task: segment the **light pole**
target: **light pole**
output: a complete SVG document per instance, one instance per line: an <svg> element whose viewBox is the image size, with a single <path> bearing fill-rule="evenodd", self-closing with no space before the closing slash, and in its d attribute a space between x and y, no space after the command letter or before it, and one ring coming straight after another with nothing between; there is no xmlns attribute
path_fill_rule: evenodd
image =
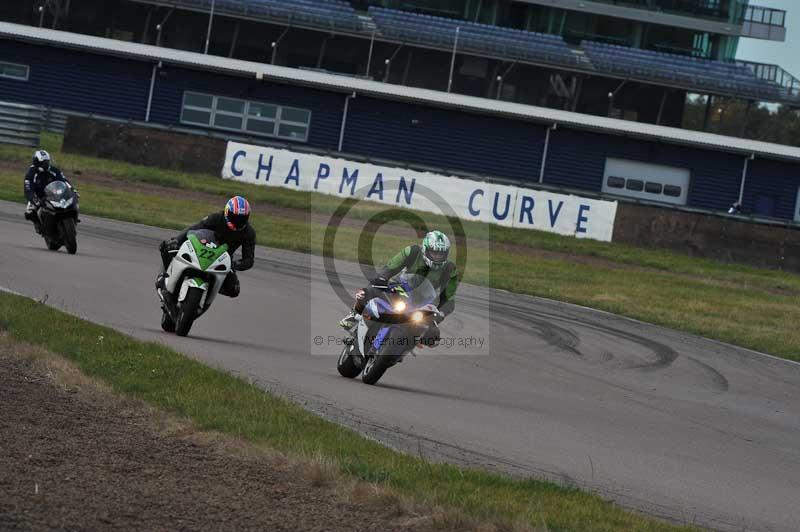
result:
<svg viewBox="0 0 800 532"><path fill-rule="evenodd" d="M43 28L44 10L44 5L40 5L38 8L39 16L40 14L39 23L39 28Z"/></svg>
<svg viewBox="0 0 800 532"><path fill-rule="evenodd" d="M271 51L272 49L271 58L271 64L275 64L277 57L278 46L287 34L291 26L287 26L282 32L276 40L271 42Z"/></svg>
<svg viewBox="0 0 800 532"><path fill-rule="evenodd" d="M172 13L173 13L173 9L170 9L169 11L160 23L156 25L157 35L156 46L161 46L162 31L166 23L169 19Z"/></svg>
<svg viewBox="0 0 800 532"><path fill-rule="evenodd" d="M365 76L369 79L373 55L374 46L375 42L376 30L373 30L371 38L366 69Z"/></svg>
<svg viewBox="0 0 800 532"><path fill-rule="evenodd" d="M210 13L206 39L205 44L204 54L208 54L208 51L210 43L210 38L212 29L213 21L215 6L215 1L217 0L212 0Z"/></svg>
<svg viewBox="0 0 800 532"><path fill-rule="evenodd" d="M457 51L460 32L460 27L457 27L456 29L452 54L448 83L447 92L451 92L453 80L454 69Z"/></svg>
<svg viewBox="0 0 800 532"><path fill-rule="evenodd" d="M383 82L386 83L388 79L390 70L391 61L392 60L387 58L384 62L385 66L385 68Z"/></svg>
<svg viewBox="0 0 800 532"><path fill-rule="evenodd" d="M496 79L497 83L497 92L496 99L499 100L501 96L503 81L503 77L499 74Z"/></svg>

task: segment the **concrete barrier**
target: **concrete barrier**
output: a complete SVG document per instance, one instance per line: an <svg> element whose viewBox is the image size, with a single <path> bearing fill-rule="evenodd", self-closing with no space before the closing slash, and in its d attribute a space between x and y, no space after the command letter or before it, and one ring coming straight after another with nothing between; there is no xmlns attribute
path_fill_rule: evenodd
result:
<svg viewBox="0 0 800 532"><path fill-rule="evenodd" d="M219 175L225 156L226 144L224 140L183 133L137 126L119 122L108 122L92 118L69 116L66 125L63 148L65 152L116 160L173 170Z"/></svg>
<svg viewBox="0 0 800 532"><path fill-rule="evenodd" d="M800 227L787 225L759 223L740 217L709 213L693 213L675 210L668 207L649 206L620 202L612 241L653 249L666 249L693 256L800 272Z"/></svg>

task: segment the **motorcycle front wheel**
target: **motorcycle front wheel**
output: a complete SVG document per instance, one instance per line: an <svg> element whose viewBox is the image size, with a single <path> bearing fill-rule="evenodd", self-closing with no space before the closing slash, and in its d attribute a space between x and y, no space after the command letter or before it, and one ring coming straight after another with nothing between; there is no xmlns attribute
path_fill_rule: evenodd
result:
<svg viewBox="0 0 800 532"><path fill-rule="evenodd" d="M65 247L69 254L74 254L77 252L76 223L75 219L67 217L62 219L60 223L60 227Z"/></svg>
<svg viewBox="0 0 800 532"><path fill-rule="evenodd" d="M188 335L195 318L198 314L201 299L203 294L203 290L196 288L190 288L183 302L180 303L180 308L176 325L175 333L179 336L184 337Z"/></svg>

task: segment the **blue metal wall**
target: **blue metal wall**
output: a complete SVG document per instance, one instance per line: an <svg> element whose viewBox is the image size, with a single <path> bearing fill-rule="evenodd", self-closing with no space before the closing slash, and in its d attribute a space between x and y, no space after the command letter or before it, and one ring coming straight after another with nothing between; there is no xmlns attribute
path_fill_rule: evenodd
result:
<svg viewBox="0 0 800 532"><path fill-rule="evenodd" d="M744 212L773 216L786 219L793 219L796 206L797 191L800 186L800 165L762 159L756 159L750 163L743 202ZM760 211L768 207L772 207L772 214Z"/></svg>
<svg viewBox="0 0 800 532"><path fill-rule="evenodd" d="M690 169L692 177L687 205L699 208L725 210L738 199L744 156L693 148L574 130L558 129L552 133L544 181L548 184L597 191L601 191L606 157L627 159Z"/></svg>
<svg viewBox="0 0 800 532"><path fill-rule="evenodd" d="M408 103L381 100L360 96L351 101L344 147L345 152L410 162L437 167L528 181L538 181L546 127L532 123L478 115L452 110L425 107Z"/></svg>
<svg viewBox="0 0 800 532"><path fill-rule="evenodd" d="M360 96L351 101L344 144L344 152L529 182L538 181L547 126L527 122ZM135 120L144 120L153 63L10 41L0 39L0 60L30 65L30 79L26 82L0 78L0 99L23 102ZM688 204L698 208L725 210L738 196L744 157L721 152L561 128L552 132L544 183L599 192L607 156L691 169L691 183ZM154 123L178 125L184 91L190 90L306 108L313 111L308 146L329 151L337 148L345 98L343 93L277 84L217 73L203 72L166 65L157 76L151 118ZM757 159L751 162L744 200L744 211L792 220L800 177L800 164Z"/></svg>
<svg viewBox="0 0 800 532"><path fill-rule="evenodd" d="M11 101L57 107L81 112L101 114L125 119L144 120L152 65L142 62L35 45L0 39L0 60L28 65L30 69L29 81L24 82L0 78L0 98Z"/></svg>

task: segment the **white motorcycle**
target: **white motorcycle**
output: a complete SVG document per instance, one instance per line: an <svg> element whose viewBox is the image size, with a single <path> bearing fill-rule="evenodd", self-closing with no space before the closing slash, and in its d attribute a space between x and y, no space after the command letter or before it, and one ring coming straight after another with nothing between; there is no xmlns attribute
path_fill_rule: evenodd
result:
<svg viewBox="0 0 800 532"><path fill-rule="evenodd" d="M161 326L165 332L174 332L179 336L187 336L194 322L208 310L215 299L232 267L231 258L226 244L218 245L213 231L207 230L190 231L187 239L177 251L170 252L175 255L166 270L165 289L156 289L162 304L162 313Z"/></svg>

